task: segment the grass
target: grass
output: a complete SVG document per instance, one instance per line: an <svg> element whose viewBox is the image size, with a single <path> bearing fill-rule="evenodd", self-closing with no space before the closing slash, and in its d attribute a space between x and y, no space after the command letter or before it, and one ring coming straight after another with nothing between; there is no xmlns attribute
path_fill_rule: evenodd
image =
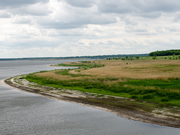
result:
<svg viewBox="0 0 180 135"><path fill-rule="evenodd" d="M75 77L86 76L90 76L90 75L76 74L72 74L68 72L72 70L73 69L65 69L63 70L59 70L55 71L56 74L67 75L72 76L70 77Z"/></svg>
<svg viewBox="0 0 180 135"><path fill-rule="evenodd" d="M139 101L144 101L156 103L160 106L176 106L180 107L180 60L165 59L165 57L158 57L154 61L153 59L149 60L146 56L143 60L110 60L92 61L90 62L88 61L60 64L66 66L79 66L79 69L73 69L57 70L30 74L26 76L27 80L43 85L49 86L57 88L64 88L78 90L83 92L96 93L101 95L100 97L104 95L119 96L119 97L132 98ZM96 66L100 64L102 66Z"/></svg>
<svg viewBox="0 0 180 135"><path fill-rule="evenodd" d="M102 67L106 65L102 64L98 61L91 61L93 62L89 61L78 61L80 62L75 62L77 63L73 62L69 64L70 63L63 64L59 64L55 66L62 66L77 67L82 68L86 70L92 68Z"/></svg>

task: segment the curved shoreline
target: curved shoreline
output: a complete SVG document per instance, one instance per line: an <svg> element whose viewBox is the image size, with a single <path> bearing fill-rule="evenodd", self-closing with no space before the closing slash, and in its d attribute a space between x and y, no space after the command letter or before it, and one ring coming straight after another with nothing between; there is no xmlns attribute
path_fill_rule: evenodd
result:
<svg viewBox="0 0 180 135"><path fill-rule="evenodd" d="M171 127L180 128L180 119L176 119L174 118L161 115L158 115L154 113L149 113L144 111L138 110L126 107L122 107L122 106L117 108L117 106L109 105L100 103L104 100L107 100L104 98L88 98L81 96L77 97L70 94L60 95L50 93L46 91L40 91L39 89L33 88L29 88L31 87L21 85L13 81L14 77L12 77L7 79L3 82L8 85L19 90L25 91L28 92L33 93L51 98L58 100L61 100L69 102L81 104L81 105L93 107L99 109L110 112L116 115L129 119L153 124L157 124L163 126L167 126ZM94 102L91 100L95 100Z"/></svg>

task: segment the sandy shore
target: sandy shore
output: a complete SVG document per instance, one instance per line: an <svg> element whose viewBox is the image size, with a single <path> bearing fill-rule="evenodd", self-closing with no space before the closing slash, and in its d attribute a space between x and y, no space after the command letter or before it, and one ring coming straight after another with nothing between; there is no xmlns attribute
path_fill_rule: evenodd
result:
<svg viewBox="0 0 180 135"><path fill-rule="evenodd" d="M5 80L5 83L2 80L0 83L3 84L7 84L12 87L21 90L33 93L51 98L80 104L82 105L89 106L103 110L110 112L119 116L127 118L133 120L140 121L148 123L156 124L160 125L165 126L180 128L180 112L178 113L174 113L162 110L161 109L161 113L158 112L160 111L155 109L155 110L151 112L146 112L148 111L134 109L131 107L127 106L123 106L123 102L128 100L127 99L118 97L117 96L119 102L119 100L123 101L117 106L116 104L116 106L112 104L105 104L104 101L108 101L110 100L116 102L116 96L110 99L107 97L103 97L99 98L92 96L91 97L92 93L82 93L78 91L72 90L59 89L55 89L51 87L43 86L38 86L37 84L31 83L23 79L22 80L20 75L19 77L11 78ZM127 102L131 102L130 100Z"/></svg>

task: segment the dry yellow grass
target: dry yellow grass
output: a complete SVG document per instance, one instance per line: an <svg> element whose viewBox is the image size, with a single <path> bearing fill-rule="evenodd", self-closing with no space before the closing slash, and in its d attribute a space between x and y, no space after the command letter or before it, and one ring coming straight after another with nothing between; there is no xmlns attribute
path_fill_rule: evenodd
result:
<svg viewBox="0 0 180 135"><path fill-rule="evenodd" d="M135 60L133 61L103 61L101 62L107 66L99 68L93 68L88 70L84 70L80 72L83 74L87 74L94 75L100 77L104 77L104 76L108 77L119 78L129 78L148 79L163 79L175 77L180 77L180 61L178 60L145 60L137 61L139 60Z"/></svg>
<svg viewBox="0 0 180 135"><path fill-rule="evenodd" d="M37 76L42 77L47 77L59 80L71 80L71 79L75 80L79 80L87 78L93 78L91 77L87 77L89 76L85 77L87 76L83 77L79 76L81 77L73 77L66 75L56 74L55 71L50 71L50 72L36 73Z"/></svg>
<svg viewBox="0 0 180 135"><path fill-rule="evenodd" d="M77 70L78 69L72 70L68 73L73 74L81 74L90 75L92 76L73 77L64 75L56 74L55 71L47 72L43 73L39 73L36 75L40 76L53 77L51 78L62 80L76 79L89 78L102 78L106 77L117 78L129 78L136 79L134 78L141 79L157 79L166 80L169 78L173 78L180 77L180 60L135 60L131 61L113 60L103 60L99 61L99 60L95 62L97 63L101 62L100 63L105 65L105 67L93 68L92 68L88 70L82 70L78 73ZM78 65L81 62L77 62ZM72 64L70 63L65 63L68 64Z"/></svg>

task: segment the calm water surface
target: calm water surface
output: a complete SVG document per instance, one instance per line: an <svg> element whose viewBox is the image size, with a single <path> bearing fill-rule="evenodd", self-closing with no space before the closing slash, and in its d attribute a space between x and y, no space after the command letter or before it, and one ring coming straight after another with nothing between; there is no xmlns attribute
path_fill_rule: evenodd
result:
<svg viewBox="0 0 180 135"><path fill-rule="evenodd" d="M180 135L180 129L166 127L125 119L105 111L100 110L93 108L80 105L52 99L30 93L20 91L1 84L0 85L0 135ZM44 70L48 70L55 69L55 67L50 67L46 65L50 64L54 64L58 63L67 62L68 60L43 60L39 61L0 61L0 80L17 75L29 73Z"/></svg>

